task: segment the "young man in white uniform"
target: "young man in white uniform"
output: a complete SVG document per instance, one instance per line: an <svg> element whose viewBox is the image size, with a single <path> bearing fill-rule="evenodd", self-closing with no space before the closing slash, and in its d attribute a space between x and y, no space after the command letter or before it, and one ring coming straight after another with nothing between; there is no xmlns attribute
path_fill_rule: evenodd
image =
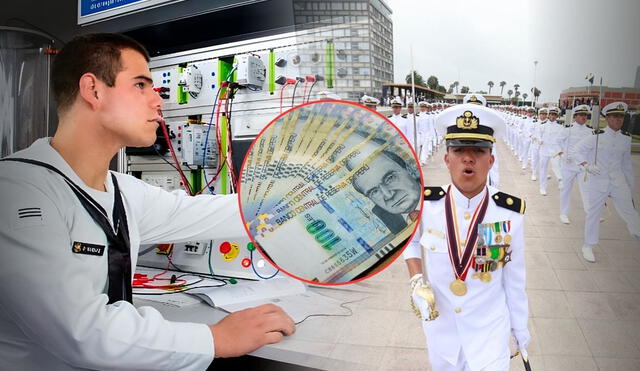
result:
<svg viewBox="0 0 640 371"><path fill-rule="evenodd" d="M559 114L559 109L556 107L552 107L548 109L549 115L549 120L544 123L539 130L540 136L539 174L540 186L540 195L547 196L548 173L547 175L549 162L552 162L552 168L559 182L561 182L561 176L559 170L559 165L555 165L559 152L561 152L560 141L562 134L563 126L557 123L557 119Z"/></svg>
<svg viewBox="0 0 640 371"><path fill-rule="evenodd" d="M585 179L584 174L584 168L580 166L576 161L576 145L583 139L592 135L592 129L586 125L587 116L591 113L588 105L577 105L573 111L574 123L564 129L561 144L562 151L559 155L561 162L561 175L563 180L561 184L560 197L560 219L563 224L570 224L569 216L569 208L574 181L577 181L585 212L587 210L585 193L584 188Z"/></svg>
<svg viewBox="0 0 640 371"><path fill-rule="evenodd" d="M401 99L398 96L391 101L392 114L387 117L407 138L412 144L413 140L408 137L409 128L408 125L408 120L406 119L406 115L401 114L403 104Z"/></svg>
<svg viewBox="0 0 640 371"><path fill-rule="evenodd" d="M434 371L459 370L507 370L510 361L509 338L513 334L524 357L531 337L527 327L528 303L525 287L524 234L524 201L486 185L488 172L493 162L491 147L495 141L494 131L503 131L504 124L497 112L485 107L469 104L455 106L443 112L438 118L437 128L445 127L447 151L444 160L450 172L452 184L441 187L425 187L424 204L419 228L404 253L412 288L412 303L418 308L427 342L430 362ZM428 306L424 298L431 296L435 298L435 306ZM440 315L436 317L433 311L436 307Z"/></svg>
<svg viewBox="0 0 640 371"><path fill-rule="evenodd" d="M232 237L244 233L235 196L187 196L183 193L169 193L127 175L108 171L110 159L124 146L148 146L154 143L160 119L161 99L153 89L147 53L135 40L116 34L92 34L78 37L68 43L55 58L52 69L53 91L58 103L59 126L53 138L41 138L29 147L0 162L0 185L2 189L0 215L0 344L0 370L120 369L125 370L203 370L217 357L240 356L268 343L276 342L295 331L293 321L277 306L263 306L233 313L215 325L169 322L151 307L135 308L131 302L131 282L140 244Z"/></svg>
<svg viewBox="0 0 640 371"><path fill-rule="evenodd" d="M595 257L593 253L593 246L599 242L599 224L601 213L605 202L610 196L617 212L625 222L629 232L636 240L640 240L640 216L636 210L633 197L634 187L634 174L630 158L631 144L631 137L628 133L621 130L628 105L622 102L614 102L604 107L602 112L607 122L607 127L594 133L577 144L575 150L577 162L588 172L585 186L587 202L584 234L585 238L582 250L584 259L589 262L595 262Z"/></svg>
<svg viewBox="0 0 640 371"><path fill-rule="evenodd" d="M540 159L540 138L541 134L542 124L546 123L548 111L547 108L541 108L538 112L538 118L533 123L533 128L531 132L531 148L530 152L531 162L531 180L536 182L539 167Z"/></svg>

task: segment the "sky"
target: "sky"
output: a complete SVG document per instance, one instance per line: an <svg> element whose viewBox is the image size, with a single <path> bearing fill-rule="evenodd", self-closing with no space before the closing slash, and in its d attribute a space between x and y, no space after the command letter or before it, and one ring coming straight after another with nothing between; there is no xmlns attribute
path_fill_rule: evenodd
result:
<svg viewBox="0 0 640 371"><path fill-rule="evenodd" d="M499 81L507 81L503 95L518 82L522 93L527 92L531 100L531 88L535 85L541 90L540 103L557 101L562 90L571 87L588 85L584 75L594 73L597 84L602 76L604 86L633 88L637 69L640 64L640 0L487 0L481 1L459 0L440 1L432 0L385 0L392 10L394 49L394 82L402 82L411 69L411 51L414 69L426 79L433 74L446 89L454 81L459 81L461 86L469 86L471 91L488 90L487 82L491 80L495 85L490 93L500 93Z"/></svg>

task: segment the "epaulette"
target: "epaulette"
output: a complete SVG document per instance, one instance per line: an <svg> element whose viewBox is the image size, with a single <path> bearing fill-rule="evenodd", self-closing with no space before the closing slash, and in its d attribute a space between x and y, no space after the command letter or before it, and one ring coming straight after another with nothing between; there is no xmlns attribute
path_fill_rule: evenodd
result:
<svg viewBox="0 0 640 371"><path fill-rule="evenodd" d="M630 133L627 131L621 130L621 132L623 135L630 136Z"/></svg>
<svg viewBox="0 0 640 371"><path fill-rule="evenodd" d="M393 115L389 115L386 117L390 118L394 116Z"/></svg>
<svg viewBox="0 0 640 371"><path fill-rule="evenodd" d="M593 135L600 134L604 133L604 130L601 129L599 130L593 130L593 132L591 133L595 134Z"/></svg>
<svg viewBox="0 0 640 371"><path fill-rule="evenodd" d="M586 127L593 130L593 128L590 124L586 124Z"/></svg>
<svg viewBox="0 0 640 371"><path fill-rule="evenodd" d="M498 192L493 195L493 199L498 206L514 211L519 213L524 214L526 207L525 201L513 196L507 194L502 192Z"/></svg>
<svg viewBox="0 0 640 371"><path fill-rule="evenodd" d="M406 119L407 118L407 114L403 114L401 117Z"/></svg>
<svg viewBox="0 0 640 371"><path fill-rule="evenodd" d="M415 115L416 117L420 116L420 113L416 113Z"/></svg>
<svg viewBox="0 0 640 371"><path fill-rule="evenodd" d="M443 188L439 187L424 187L424 200L427 201L435 201L439 200L444 197L446 193Z"/></svg>
<svg viewBox="0 0 640 371"><path fill-rule="evenodd" d="M533 123L536 123L538 120L537 119L533 119Z"/></svg>

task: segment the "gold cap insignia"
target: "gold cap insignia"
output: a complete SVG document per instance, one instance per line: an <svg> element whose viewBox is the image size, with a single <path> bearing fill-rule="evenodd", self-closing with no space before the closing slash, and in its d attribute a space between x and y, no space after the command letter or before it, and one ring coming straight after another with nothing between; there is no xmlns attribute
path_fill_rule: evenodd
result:
<svg viewBox="0 0 640 371"><path fill-rule="evenodd" d="M73 246L73 252L77 253L81 251L81 243L77 242L75 242Z"/></svg>
<svg viewBox="0 0 640 371"><path fill-rule="evenodd" d="M619 110L624 110L624 106L621 104L619 104L616 109Z"/></svg>
<svg viewBox="0 0 640 371"><path fill-rule="evenodd" d="M465 111L462 116L459 116L456 121L456 124L458 128L465 129L469 130L478 128L479 120L476 116L473 115L471 111Z"/></svg>
<svg viewBox="0 0 640 371"><path fill-rule="evenodd" d="M468 101L473 102L477 102L477 99L475 95L472 95L469 99Z"/></svg>

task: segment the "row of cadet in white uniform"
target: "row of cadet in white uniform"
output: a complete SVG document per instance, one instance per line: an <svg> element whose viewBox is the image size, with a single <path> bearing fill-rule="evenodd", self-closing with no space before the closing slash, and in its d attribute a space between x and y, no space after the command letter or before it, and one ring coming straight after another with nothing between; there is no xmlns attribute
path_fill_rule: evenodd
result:
<svg viewBox="0 0 640 371"><path fill-rule="evenodd" d="M631 135L617 127L613 128L609 125L603 129L595 131L585 123L587 115L591 113L589 105L575 106L572 112L575 121L565 126L556 121L560 111L554 107L540 109L538 119L533 118L535 108L499 107L507 124L507 133L505 140L522 164L522 169L531 168L531 180L535 181L539 177L541 195L547 195L548 165L550 164L559 184L560 195L560 219L562 223L569 224L569 208L573 184L577 182L586 216L584 231L584 245L582 249L584 259L594 263L593 247L599 243L599 222L606 201L610 197L614 207L625 223L630 234L636 239L640 239L640 219L633 200L634 184L634 172L631 162ZM601 113L605 116L620 115L620 127L622 123L622 116L627 112L628 106L622 102L614 102L604 107Z"/></svg>

